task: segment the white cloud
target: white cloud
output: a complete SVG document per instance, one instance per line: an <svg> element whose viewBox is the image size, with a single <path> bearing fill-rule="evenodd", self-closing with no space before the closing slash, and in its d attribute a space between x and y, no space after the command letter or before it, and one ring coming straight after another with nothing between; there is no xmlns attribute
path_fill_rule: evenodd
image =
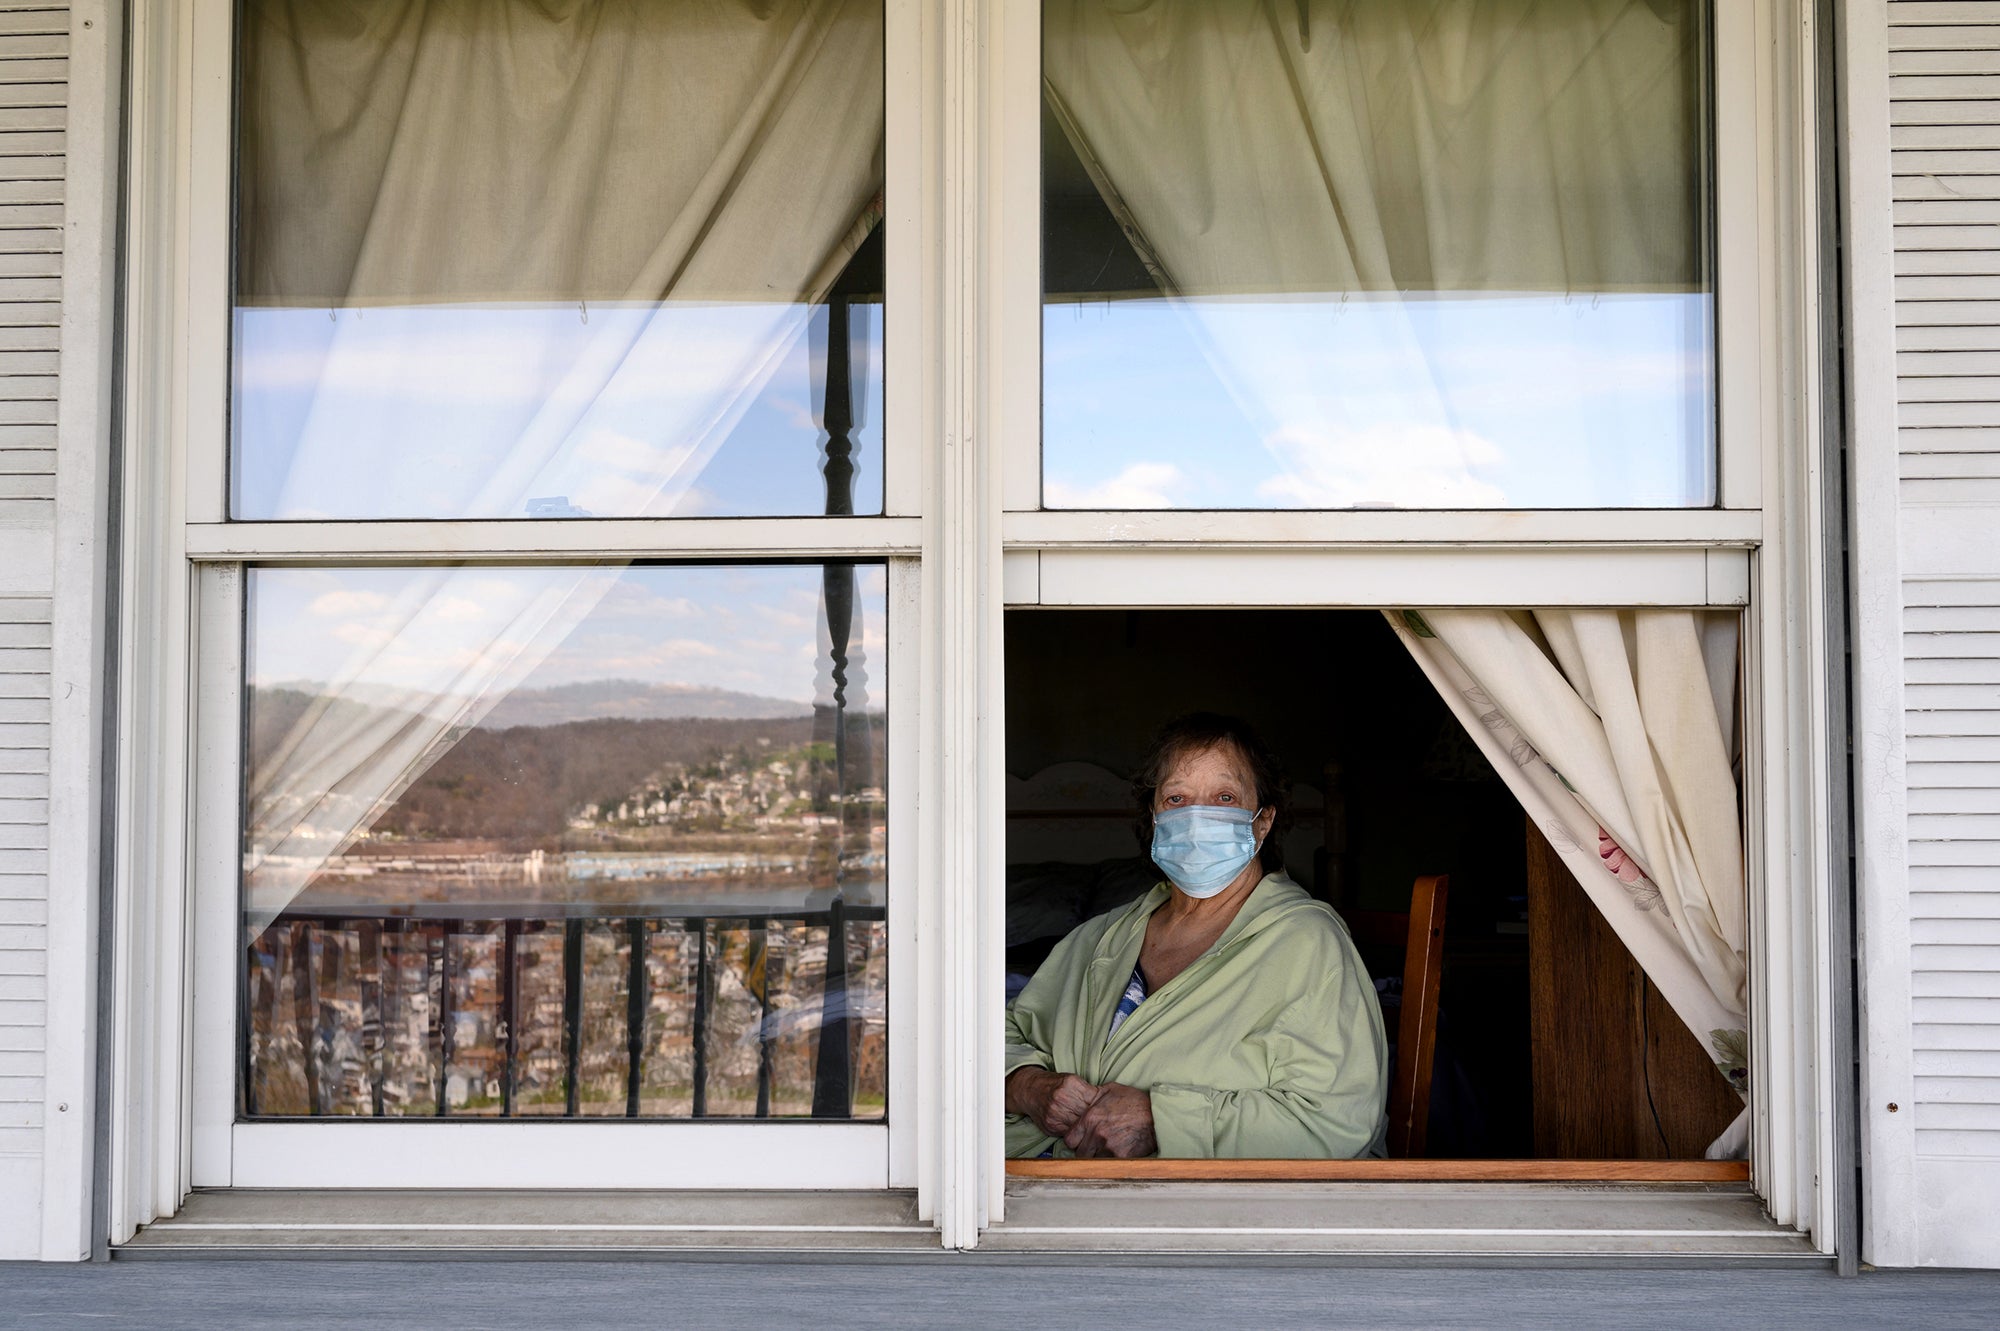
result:
<svg viewBox="0 0 2000 1331"><path fill-rule="evenodd" d="M1187 489L1189 483L1177 465L1164 463L1135 463L1108 480L1092 486L1075 486L1053 480L1045 481L1045 501L1050 508L1076 509L1166 509L1180 506L1173 494Z"/></svg>
<svg viewBox="0 0 2000 1331"><path fill-rule="evenodd" d="M347 618L375 613L389 606L389 598L379 593L354 589L341 589L323 593L313 599L308 606L308 612L314 616L324 618Z"/></svg>
<svg viewBox="0 0 2000 1331"><path fill-rule="evenodd" d="M444 622L477 622L488 617L489 612L478 602L467 598L446 595L438 597L430 606L429 611Z"/></svg>
<svg viewBox="0 0 2000 1331"><path fill-rule="evenodd" d="M1477 433L1440 426L1389 424L1354 430L1309 430L1291 426L1268 437L1265 443L1286 473L1259 484L1258 495L1278 503L1315 508L1345 508L1365 506L1448 508L1502 507L1508 502L1504 491L1477 475L1505 461L1503 450Z"/></svg>

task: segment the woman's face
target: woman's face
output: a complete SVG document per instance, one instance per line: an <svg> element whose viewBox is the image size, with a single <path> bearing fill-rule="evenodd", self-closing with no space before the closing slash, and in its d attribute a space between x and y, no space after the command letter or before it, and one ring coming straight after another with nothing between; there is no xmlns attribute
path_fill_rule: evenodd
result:
<svg viewBox="0 0 2000 1331"><path fill-rule="evenodd" d="M1176 808L1200 805L1259 809L1258 793L1247 762L1234 744L1223 742L1202 750L1184 753L1155 792L1153 807L1155 814ZM1253 825L1260 847L1274 820L1275 811L1261 808Z"/></svg>

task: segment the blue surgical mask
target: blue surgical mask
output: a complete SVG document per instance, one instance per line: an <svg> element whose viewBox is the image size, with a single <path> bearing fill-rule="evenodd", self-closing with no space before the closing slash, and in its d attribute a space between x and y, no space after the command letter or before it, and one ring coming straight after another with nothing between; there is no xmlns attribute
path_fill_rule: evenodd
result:
<svg viewBox="0 0 2000 1331"><path fill-rule="evenodd" d="M1232 806L1195 805L1155 813L1151 856L1178 889L1192 898L1203 899L1217 895L1237 877L1257 853L1257 838L1254 826L1258 811Z"/></svg>

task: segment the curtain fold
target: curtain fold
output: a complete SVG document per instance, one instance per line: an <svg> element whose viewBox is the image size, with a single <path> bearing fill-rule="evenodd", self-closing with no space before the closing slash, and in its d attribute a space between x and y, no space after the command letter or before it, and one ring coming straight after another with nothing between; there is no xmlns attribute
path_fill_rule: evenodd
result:
<svg viewBox="0 0 2000 1331"><path fill-rule="evenodd" d="M1113 207L1174 294L1189 296L1293 292L1690 290L1699 283L1701 91L1696 6L1668 0L1047 0L1043 7L1045 96Z"/></svg>
<svg viewBox="0 0 2000 1331"><path fill-rule="evenodd" d="M814 319L814 306L881 216L882 23L880 0L537 0L253 0L246 13L239 205L238 321L304 311L284 329L287 354L239 364L239 374L291 375L303 382L295 412L255 442L291 451L274 517L502 517L681 512L704 465ZM437 569L399 598L391 630L357 646L272 756L249 774L245 865L251 928L260 928L580 622L615 581L617 564L546 569L499 588L476 569ZM454 616L477 597L503 629L469 642ZM406 663L443 654L451 659L411 686Z"/></svg>
<svg viewBox="0 0 2000 1331"><path fill-rule="evenodd" d="M1735 1088L1747 1093L1747 908L1739 811L1731 748L1735 672L1711 674L1711 659L1735 656L1735 616L1685 609L1489 610L1386 611L1392 628L1630 952Z"/></svg>

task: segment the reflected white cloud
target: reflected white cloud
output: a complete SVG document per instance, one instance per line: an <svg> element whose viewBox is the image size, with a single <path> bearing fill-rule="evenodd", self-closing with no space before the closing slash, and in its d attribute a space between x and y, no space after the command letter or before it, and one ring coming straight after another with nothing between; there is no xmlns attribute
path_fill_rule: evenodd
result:
<svg viewBox="0 0 2000 1331"><path fill-rule="evenodd" d="M623 679L655 686L755 695L809 708L824 683L818 678L827 654L820 602L824 575L818 566L643 566L591 574L589 608L553 643L523 635L577 595L578 568L438 569L259 569L251 609L250 683L258 688L353 679L363 691L454 691L465 681L511 677L509 662L533 663L513 687L533 690ZM849 705L880 706L883 701L868 682L869 665L884 652L886 580L878 567L856 568L855 620L850 636Z"/></svg>
<svg viewBox="0 0 2000 1331"><path fill-rule="evenodd" d="M329 310L246 308L237 310L232 514L247 519L758 515L824 512L823 439L815 409L824 379L814 341L826 311L786 302L678 303L598 306L476 304ZM854 510L864 514L881 511L881 425L864 408L880 399L880 313L866 306L852 310L854 395L862 406L854 436Z"/></svg>
<svg viewBox="0 0 2000 1331"><path fill-rule="evenodd" d="M1708 295L1687 293L1455 294L1412 292L1398 296L1308 295L1269 298L1145 299L1047 305L1044 320L1044 497L1050 508L1222 508L1702 506L1713 501L1713 404Z"/></svg>
<svg viewBox="0 0 2000 1331"><path fill-rule="evenodd" d="M1109 479L1094 485L1078 486L1052 479L1045 481L1045 502L1048 507L1067 509L1163 509L1177 507L1190 488L1178 465L1158 463L1134 463Z"/></svg>
<svg viewBox="0 0 2000 1331"><path fill-rule="evenodd" d="M1479 473L1491 474L1505 459L1495 444L1471 432L1440 427L1387 425L1354 431L1311 432L1300 429L1283 430L1265 442L1285 474L1262 481L1257 493L1279 507L1346 508L1367 506L1457 508L1504 507L1508 496Z"/></svg>

